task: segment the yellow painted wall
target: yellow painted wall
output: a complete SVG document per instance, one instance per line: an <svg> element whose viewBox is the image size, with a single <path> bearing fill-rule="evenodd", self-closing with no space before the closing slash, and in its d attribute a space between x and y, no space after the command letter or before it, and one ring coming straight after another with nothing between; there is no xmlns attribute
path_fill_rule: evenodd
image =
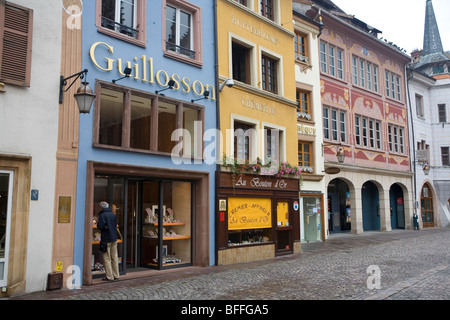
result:
<svg viewBox="0 0 450 320"><path fill-rule="evenodd" d="M292 164L297 164L297 126L295 97L295 75L294 68L295 64L292 16L292 4L290 0L280 0L278 9L280 13L276 23L269 22L259 14L259 1L254 0L253 10L245 9L233 0L218 0L218 58L220 82L231 77L231 35L237 39L253 44L255 52L252 75L256 76L251 85L243 85L238 83L232 88L226 88L219 94L220 104L220 119L221 131L224 138L224 147L221 154L230 149L229 143L234 143L226 138L226 130L231 128L231 114L237 115L259 120L259 126L262 130L262 121L286 128L286 160ZM282 60L282 81L282 89L279 89L279 95L269 94L261 89L261 50L271 53ZM260 137L259 157L263 157ZM257 109L262 105L262 111ZM252 105L251 109L246 105Z"/></svg>

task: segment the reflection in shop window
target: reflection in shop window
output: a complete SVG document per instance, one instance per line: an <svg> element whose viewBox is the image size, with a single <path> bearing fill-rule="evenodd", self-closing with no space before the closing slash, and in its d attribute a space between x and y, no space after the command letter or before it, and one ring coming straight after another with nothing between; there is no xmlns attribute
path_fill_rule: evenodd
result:
<svg viewBox="0 0 450 320"><path fill-rule="evenodd" d="M193 157L201 157L203 153L203 146L202 139L204 127L204 107L165 97L161 97L105 83L99 82L97 86L99 94L99 101L96 106L97 122L95 128L99 133L94 135L94 141L100 145L113 146L135 151L156 151L168 154L174 153L178 156ZM177 129L182 130L180 134Z"/></svg>
<svg viewBox="0 0 450 320"><path fill-rule="evenodd" d="M124 97L123 93L103 88L102 87L101 94L100 126L99 131L99 143L108 145L119 146L122 144L122 131L123 107Z"/></svg>

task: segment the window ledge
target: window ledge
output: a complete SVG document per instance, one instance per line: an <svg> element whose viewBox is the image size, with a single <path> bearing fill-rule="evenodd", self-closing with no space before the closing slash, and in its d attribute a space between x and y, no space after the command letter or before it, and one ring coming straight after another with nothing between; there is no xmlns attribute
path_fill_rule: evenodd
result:
<svg viewBox="0 0 450 320"><path fill-rule="evenodd" d="M201 68L203 65L202 61L196 60L183 55L168 51L164 51L164 56L172 59L176 60L193 65L194 66Z"/></svg>
<svg viewBox="0 0 450 320"><path fill-rule="evenodd" d="M154 151L142 149L130 148L123 147L110 145L107 145L96 142L93 143L93 148L105 149L121 151L126 152L140 153L152 155L156 155L163 156L172 157L172 153L158 151ZM180 159L181 161L186 160L201 160L202 162L206 159L205 158L194 156L188 156L178 157L177 155L177 159Z"/></svg>
<svg viewBox="0 0 450 320"><path fill-rule="evenodd" d="M96 28L100 34L101 33L130 43L141 47L146 48L146 41L144 40L136 39L119 33L109 29L101 27Z"/></svg>

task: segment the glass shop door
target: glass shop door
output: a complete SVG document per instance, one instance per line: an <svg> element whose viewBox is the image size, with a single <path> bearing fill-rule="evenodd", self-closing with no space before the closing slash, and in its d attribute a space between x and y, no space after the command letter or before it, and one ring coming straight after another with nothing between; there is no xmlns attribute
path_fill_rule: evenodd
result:
<svg viewBox="0 0 450 320"><path fill-rule="evenodd" d="M13 171L4 171L0 170L0 287L7 287L9 251L9 245L11 222L12 195L13 191Z"/></svg>

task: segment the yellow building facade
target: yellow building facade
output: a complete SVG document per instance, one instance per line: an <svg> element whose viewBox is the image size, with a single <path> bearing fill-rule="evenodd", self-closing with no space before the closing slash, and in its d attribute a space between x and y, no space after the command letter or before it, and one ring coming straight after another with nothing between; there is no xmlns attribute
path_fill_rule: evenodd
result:
<svg viewBox="0 0 450 320"><path fill-rule="evenodd" d="M224 140L220 153L233 158L233 141L230 137L234 131L234 120L239 119L252 125L255 129L278 128L283 132L285 145L280 146L280 161L287 161L294 164L297 162L296 119L296 99L294 65L292 10L291 1L274 1L272 18L267 18L263 15L260 1L254 0L241 1L231 0L218 0L218 15L217 23L219 80L221 84L228 79L234 79L234 86L228 90L226 84L219 93L220 111L220 127ZM267 59L273 62L276 70L274 87L269 89L268 81L263 79L266 75L264 71L263 62ZM250 151L250 160L264 159L264 139L255 136L256 143ZM233 64L239 64L233 58L233 54L245 61L239 65L244 76L239 76L235 69L233 76Z"/></svg>
<svg viewBox="0 0 450 320"><path fill-rule="evenodd" d="M297 121L297 104L296 100L294 39L292 1L282 0L267 1L251 0L217 0L217 37L219 92L218 98L220 131L222 136L219 152L225 161L217 175L216 262L220 265L259 260L283 254L292 254L300 251L299 220L298 216L299 182L298 177L263 174L252 174L256 164L271 164L288 163L297 167L298 158ZM236 173L236 163L249 165L245 167L245 173L241 172Z"/></svg>

